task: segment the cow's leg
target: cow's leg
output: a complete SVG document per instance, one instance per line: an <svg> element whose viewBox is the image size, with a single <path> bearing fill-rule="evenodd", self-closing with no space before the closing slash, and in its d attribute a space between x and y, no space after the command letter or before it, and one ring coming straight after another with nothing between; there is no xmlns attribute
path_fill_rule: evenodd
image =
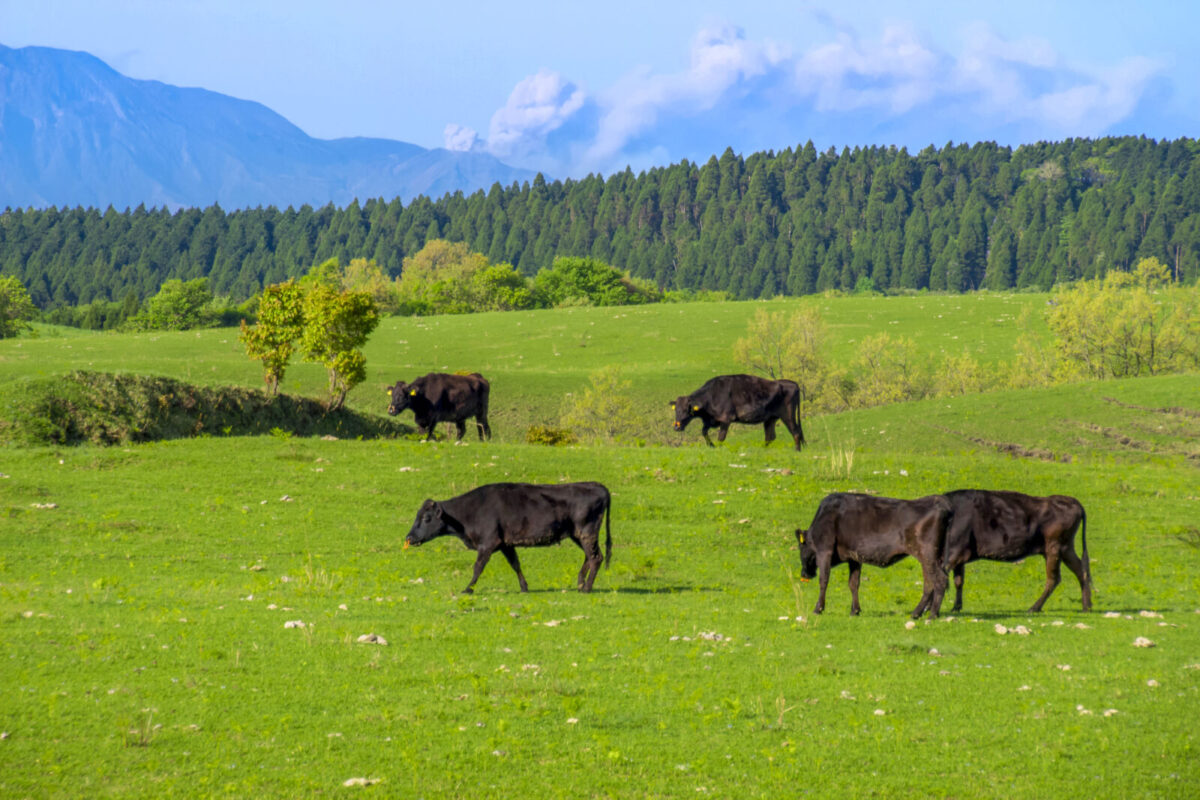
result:
<svg viewBox="0 0 1200 800"><path fill-rule="evenodd" d="M939 616L941 606L948 583L947 575L942 570L936 557L927 554L921 561L923 576L923 593L921 599L912 613L912 619L919 619L927 610L931 619Z"/></svg>
<svg viewBox="0 0 1200 800"><path fill-rule="evenodd" d="M506 558L511 567L515 571L518 578L521 592L528 592L528 587L520 565L518 554L512 545L501 545L500 550Z"/></svg>
<svg viewBox="0 0 1200 800"><path fill-rule="evenodd" d="M437 422L432 420L429 424L427 431L426 441L432 441L435 437Z"/></svg>
<svg viewBox="0 0 1200 800"><path fill-rule="evenodd" d="M714 446L709 436L709 430L713 427L704 422L702 429L702 435L709 447L714 447Z"/></svg>
<svg viewBox="0 0 1200 800"><path fill-rule="evenodd" d="M955 589L955 602L951 612L958 612L962 610L963 592L963 588L965 573L965 565L961 564L954 568L953 572Z"/></svg>
<svg viewBox="0 0 1200 800"><path fill-rule="evenodd" d="M861 612L858 593L861 574L861 562L855 561L848 561L849 573L849 585L852 601L850 614L857 617Z"/></svg>
<svg viewBox="0 0 1200 800"><path fill-rule="evenodd" d="M769 445L775 440L776 436L775 431L776 419L771 419L763 423L765 438L765 445Z"/></svg>
<svg viewBox="0 0 1200 800"><path fill-rule="evenodd" d="M457 433L456 442L461 442L465 435L466 427L465 420L455 420L456 432Z"/></svg>
<svg viewBox="0 0 1200 800"><path fill-rule="evenodd" d="M1057 542L1047 541L1045 549L1046 577L1045 589L1040 597L1030 608L1029 612L1040 612L1044 604L1060 582L1061 578L1061 567Z"/></svg>
<svg viewBox="0 0 1200 800"><path fill-rule="evenodd" d="M491 549L483 549L478 552L476 561L474 567L473 577L467 586L463 591L464 595L473 593L473 587L479 578L484 568L488 562L493 552Z"/></svg>
<svg viewBox="0 0 1200 800"><path fill-rule="evenodd" d="M579 590L585 593L591 592L593 584L603 560L599 544L599 530L597 526L597 530L589 535L585 534L579 541L581 547L585 553L585 560L580 573Z"/></svg>
<svg viewBox="0 0 1200 800"><path fill-rule="evenodd" d="M828 558L818 558L818 569L819 591L818 600L813 612L817 614L822 613L825 607L826 593L831 571L831 560Z"/></svg>
<svg viewBox="0 0 1200 800"><path fill-rule="evenodd" d="M490 428L487 421L486 415L481 413L476 415L476 423L477 433L480 441L491 438Z"/></svg>
<svg viewBox="0 0 1200 800"><path fill-rule="evenodd" d="M1082 610L1091 611L1091 591L1084 570L1082 561L1075 552L1073 546L1069 546L1061 550L1061 559L1075 575L1079 581L1081 587L1082 601Z"/></svg>
<svg viewBox="0 0 1200 800"><path fill-rule="evenodd" d="M803 436L799 426L794 424L785 413L785 416L779 418L787 429L792 437L794 442L794 446L797 451L802 450L803 440Z"/></svg>
<svg viewBox="0 0 1200 800"><path fill-rule="evenodd" d="M719 424L718 441L723 443L725 440L729 429L730 423L724 422Z"/></svg>

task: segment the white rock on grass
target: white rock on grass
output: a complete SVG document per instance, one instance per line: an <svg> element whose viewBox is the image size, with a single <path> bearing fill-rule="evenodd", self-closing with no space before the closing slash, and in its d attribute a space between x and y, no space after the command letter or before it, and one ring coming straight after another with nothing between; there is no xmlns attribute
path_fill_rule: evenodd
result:
<svg viewBox="0 0 1200 800"><path fill-rule="evenodd" d="M379 783L381 779L374 778L354 777L346 780L341 784L345 787L370 786Z"/></svg>
<svg viewBox="0 0 1200 800"><path fill-rule="evenodd" d="M1163 614L1153 611L1143 610L1139 612L1139 616L1146 618L1163 618Z"/></svg>
<svg viewBox="0 0 1200 800"><path fill-rule="evenodd" d="M1156 643L1147 638L1138 636L1132 644L1136 647L1148 648L1156 646Z"/></svg>
<svg viewBox="0 0 1200 800"><path fill-rule="evenodd" d="M387 640L377 634L372 633L359 636L356 641L359 643L375 644L385 646L388 644Z"/></svg>
<svg viewBox="0 0 1200 800"><path fill-rule="evenodd" d="M306 623L301 620L291 620L284 623L284 628L298 628L302 629L306 627Z"/></svg>
<svg viewBox="0 0 1200 800"><path fill-rule="evenodd" d="M1008 628L1002 624L998 623L994 625L994 629L997 634L1004 635L1009 632Z"/></svg>

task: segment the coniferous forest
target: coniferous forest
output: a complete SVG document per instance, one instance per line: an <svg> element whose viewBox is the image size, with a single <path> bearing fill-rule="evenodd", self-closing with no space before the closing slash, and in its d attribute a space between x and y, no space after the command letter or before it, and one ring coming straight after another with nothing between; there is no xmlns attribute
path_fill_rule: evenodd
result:
<svg viewBox="0 0 1200 800"><path fill-rule="evenodd" d="M991 143L929 147L914 155L903 149L878 147L817 151L811 142L799 148L742 157L729 150L703 165L685 162L635 175L628 170L610 176L494 187L489 191L412 201L373 199L345 207L260 208L227 212L215 205L204 209L7 209L0 217L0 274L18 277L41 308L152 296L165 280L207 277L211 291L239 301L329 259L371 258L392 276L400 275L403 259L436 238L465 243L494 263L507 262L531 276L560 256L593 256L667 289L720 290L742 299L863 288L955 291L1039 287L1131 268L1140 258L1157 257L1180 283L1200 279L1200 141L1158 141L1137 136L1004 147Z"/></svg>

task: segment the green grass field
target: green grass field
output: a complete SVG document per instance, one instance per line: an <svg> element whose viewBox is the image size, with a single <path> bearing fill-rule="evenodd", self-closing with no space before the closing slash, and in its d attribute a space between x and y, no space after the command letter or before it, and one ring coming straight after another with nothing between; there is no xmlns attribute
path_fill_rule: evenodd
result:
<svg viewBox="0 0 1200 800"><path fill-rule="evenodd" d="M761 427L736 427L723 447L704 448L697 430L671 434L669 400L715 374L737 370L729 351L756 308L818 302L843 356L863 334L910 335L925 352L971 353L984 364L1009 359L1022 307L1041 308L1045 295L980 295L963 297L844 298L385 320L368 347L369 380L349 397L355 409L383 413L385 384L432 370L478 369L492 380L494 442L334 441L282 436L201 438L112 448L0 448L0 796L24 797L325 795L642 797L845 796L1193 797L1200 780L1200 533L1200 417L1169 408L1200 412L1200 375L1174 376L942 399L804 419L810 445L799 455L780 442L763 449ZM1079 587L1069 572L1041 615L1025 613L1044 583L1043 560L968 566L964 614L906 627L921 586L916 562L863 571L863 617L850 618L845 568L836 568L825 615L811 616L816 584L800 583L793 528L807 527L823 494L854 489L907 498L966 486L1077 495L1087 507L1096 611L1081 613ZM613 559L589 596L570 591L583 556L572 544L521 553L531 592L523 596L507 563L494 558L472 596L462 596L474 557L454 540L400 548L419 503L499 480L602 480L613 491ZM96 335L45 329L41 338L0 341L0 383L80 368L162 374L202 383L258 386L260 375L229 330L153 335ZM593 369L620 363L647 418L662 417L641 446L542 447L523 444L525 426L555 419L565 393L581 390ZM283 389L316 396L325 381L318 368L294 365ZM380 780L369 788L343 788L355 776ZM387 646L355 642L369 632L387 638ZM997 624L1031 631L999 636Z"/></svg>

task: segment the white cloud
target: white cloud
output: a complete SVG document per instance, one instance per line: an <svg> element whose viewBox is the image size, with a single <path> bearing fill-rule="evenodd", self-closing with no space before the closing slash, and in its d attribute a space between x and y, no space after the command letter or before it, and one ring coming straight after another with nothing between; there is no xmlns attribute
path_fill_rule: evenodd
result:
<svg viewBox="0 0 1200 800"><path fill-rule="evenodd" d="M469 127L451 123L446 125L443 133L444 149L452 151L467 152L478 149L480 142L477 132Z"/></svg>
<svg viewBox="0 0 1200 800"><path fill-rule="evenodd" d="M596 135L583 159L589 165L605 165L633 138L647 131L665 114L691 115L712 109L727 94L745 86L749 81L767 74L790 57L785 49L771 42L756 43L748 41L741 29L731 26L701 29L693 41L688 68L681 72L656 75L643 69L629 75L603 94L600 100L602 112Z"/></svg>
<svg viewBox="0 0 1200 800"><path fill-rule="evenodd" d="M687 64L677 72L635 68L607 88L589 94L561 74L545 69L518 82L505 105L493 114L486 143L480 143L470 129L447 125L446 146L456 150L484 146L493 154L562 175L619 169L628 164L705 157L729 145L742 150L742 137L750 127L778 131L770 140L780 147L806 137L823 138L837 144L862 141L863 130L896 131L924 142L1019 137L1018 141L1102 134L1130 115L1164 66L1151 58L1131 58L1103 68L1066 64L1050 42L1035 38L1006 39L981 23L963 29L958 53L933 45L910 23L892 23L875 36L864 37L847 24L835 25L827 40L797 54L775 41L748 39L742 30L729 24L701 29L691 43Z"/></svg>
<svg viewBox="0 0 1200 800"><path fill-rule="evenodd" d="M562 125L574 114L582 108L586 98L585 92L556 72L543 70L520 81L513 90L505 106L496 111L491 120L487 148L494 154L501 157L518 153L523 149L536 144Z"/></svg>

